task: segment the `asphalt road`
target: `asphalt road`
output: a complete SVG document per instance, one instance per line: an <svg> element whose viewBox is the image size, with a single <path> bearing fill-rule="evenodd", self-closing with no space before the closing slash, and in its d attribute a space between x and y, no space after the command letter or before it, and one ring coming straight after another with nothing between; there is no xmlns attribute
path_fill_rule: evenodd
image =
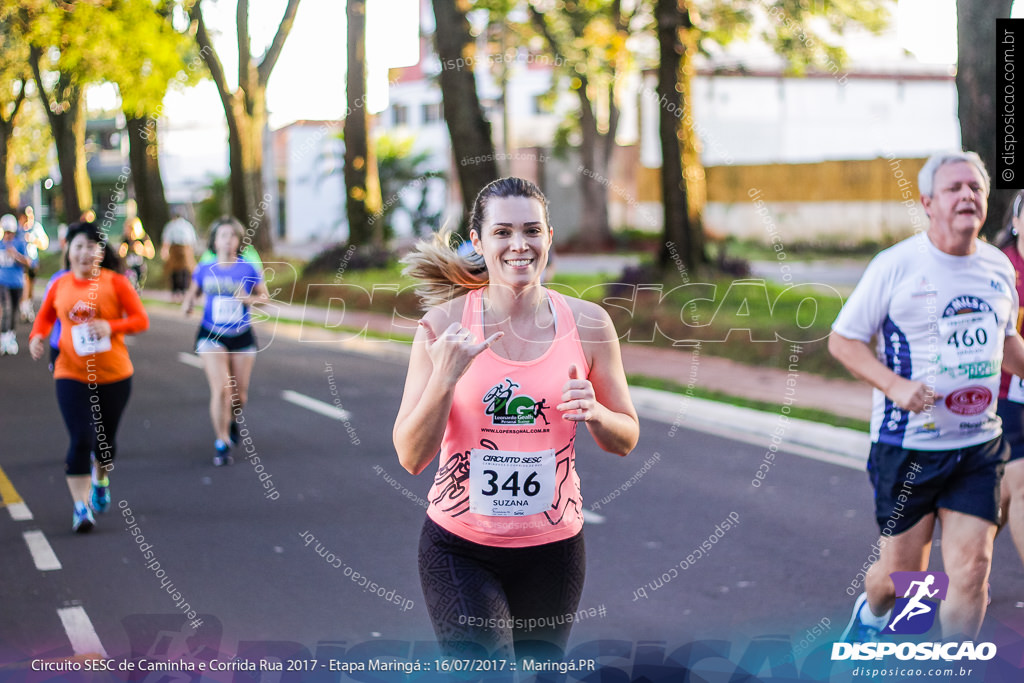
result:
<svg viewBox="0 0 1024 683"><path fill-rule="evenodd" d="M129 674L40 674L25 670L32 660L54 661L80 653L166 660L216 658L352 661L398 653L399 658L430 660L433 636L419 587L415 556L430 476L413 477L399 467L390 439L406 368L400 358L348 351L329 341L304 343L264 325L245 420L262 472L237 449L234 466L214 469L205 380L189 350L196 325L155 309L150 331L132 341L133 393L118 439L120 452L112 478L113 507L87 536L70 533L71 509L61 467L67 443L47 369L26 355L0 358L0 466L24 502L31 520L0 512L0 680L125 680ZM602 453L585 433L578 438L578 464L587 508L587 580L569 652L607 667L603 680L682 680L681 669L661 665L690 659L693 680L855 680L852 661L828 666L828 648L845 626L857 592L856 575L876 540L867 475L842 466L784 453L771 462L761 486L752 485L770 442L753 445L643 418L640 444L627 459ZM987 671L950 680L1018 681L1024 662L1024 568L1006 537L997 539L990 608L982 636L1001 647ZM350 680L323 668L315 674L294 672L218 673L202 680ZM136 671L135 680L191 680Z"/></svg>

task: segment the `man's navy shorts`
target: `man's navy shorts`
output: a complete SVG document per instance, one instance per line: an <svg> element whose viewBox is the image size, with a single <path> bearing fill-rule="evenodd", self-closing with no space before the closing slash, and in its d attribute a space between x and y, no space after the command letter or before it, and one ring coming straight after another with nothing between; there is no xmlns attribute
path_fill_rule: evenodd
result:
<svg viewBox="0 0 1024 683"><path fill-rule="evenodd" d="M1001 436L982 444L950 450L911 450L883 443L872 443L867 468L875 493L876 520L883 535L896 535L909 529L927 515L941 508L976 516L996 524L999 520L999 485L1010 449Z"/></svg>

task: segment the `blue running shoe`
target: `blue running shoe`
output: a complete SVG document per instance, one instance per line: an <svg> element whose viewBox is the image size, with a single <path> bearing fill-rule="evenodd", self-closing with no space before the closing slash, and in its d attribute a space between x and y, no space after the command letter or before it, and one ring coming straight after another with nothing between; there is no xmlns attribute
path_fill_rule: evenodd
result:
<svg viewBox="0 0 1024 683"><path fill-rule="evenodd" d="M87 533L94 527L95 521L92 513L88 506L81 502L76 502L73 517L73 525L72 530L76 533Z"/></svg>
<svg viewBox="0 0 1024 683"><path fill-rule="evenodd" d="M218 467L229 465L234 461L230 453L230 448L226 443L219 439L217 439L215 443L216 454L213 459L213 464Z"/></svg>
<svg viewBox="0 0 1024 683"><path fill-rule="evenodd" d="M109 507L111 501L111 497L109 491L109 479L105 479L102 483L93 482L91 491L90 504L91 509L96 513L100 514L106 512Z"/></svg>
<svg viewBox="0 0 1024 683"><path fill-rule="evenodd" d="M840 638L840 642L854 643L879 642L879 635L888 622L889 613L879 617L874 616L868 606L866 593L861 593L855 604L850 622Z"/></svg>
<svg viewBox="0 0 1024 683"><path fill-rule="evenodd" d="M231 447L236 447L240 444L239 428L237 420L232 419L230 425L230 434L229 439Z"/></svg>

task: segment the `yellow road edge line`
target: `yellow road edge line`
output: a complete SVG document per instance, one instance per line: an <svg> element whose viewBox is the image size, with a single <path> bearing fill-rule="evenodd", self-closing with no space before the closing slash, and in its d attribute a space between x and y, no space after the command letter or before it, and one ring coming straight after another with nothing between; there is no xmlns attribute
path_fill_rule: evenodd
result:
<svg viewBox="0 0 1024 683"><path fill-rule="evenodd" d="M0 497L5 505L10 505L24 502L11 482L4 472L2 467L0 467Z"/></svg>

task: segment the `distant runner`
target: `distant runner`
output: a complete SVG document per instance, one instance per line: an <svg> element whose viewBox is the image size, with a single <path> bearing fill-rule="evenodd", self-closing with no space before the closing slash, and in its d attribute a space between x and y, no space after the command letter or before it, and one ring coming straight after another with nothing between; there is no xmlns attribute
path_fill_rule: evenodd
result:
<svg viewBox="0 0 1024 683"><path fill-rule="evenodd" d="M65 267L70 271L53 282L41 306L31 333L29 348L32 358L37 361L46 352L47 338L55 322L61 322L60 353L56 360L54 371L57 399L70 439L65 468L67 483L74 505L72 530L79 533L90 531L96 522L93 513L106 511L110 503L110 478L116 453L116 434L131 391L133 368L124 340L125 334L136 334L148 330L149 320L136 291L121 271L123 267L95 223L78 223L69 227Z"/></svg>
<svg viewBox="0 0 1024 683"><path fill-rule="evenodd" d="M247 402L249 383L258 347L251 325L250 306L268 301L267 289L258 268L242 257L243 227L232 217L221 218L211 226L210 248L216 255L215 260L202 263L193 272L192 284L183 301L183 312L189 316L200 293L205 295L203 317L197 335L195 350L202 358L211 394L209 409L215 436L213 464L219 466L231 464L230 446L237 443L237 428L236 413L242 410Z"/></svg>

